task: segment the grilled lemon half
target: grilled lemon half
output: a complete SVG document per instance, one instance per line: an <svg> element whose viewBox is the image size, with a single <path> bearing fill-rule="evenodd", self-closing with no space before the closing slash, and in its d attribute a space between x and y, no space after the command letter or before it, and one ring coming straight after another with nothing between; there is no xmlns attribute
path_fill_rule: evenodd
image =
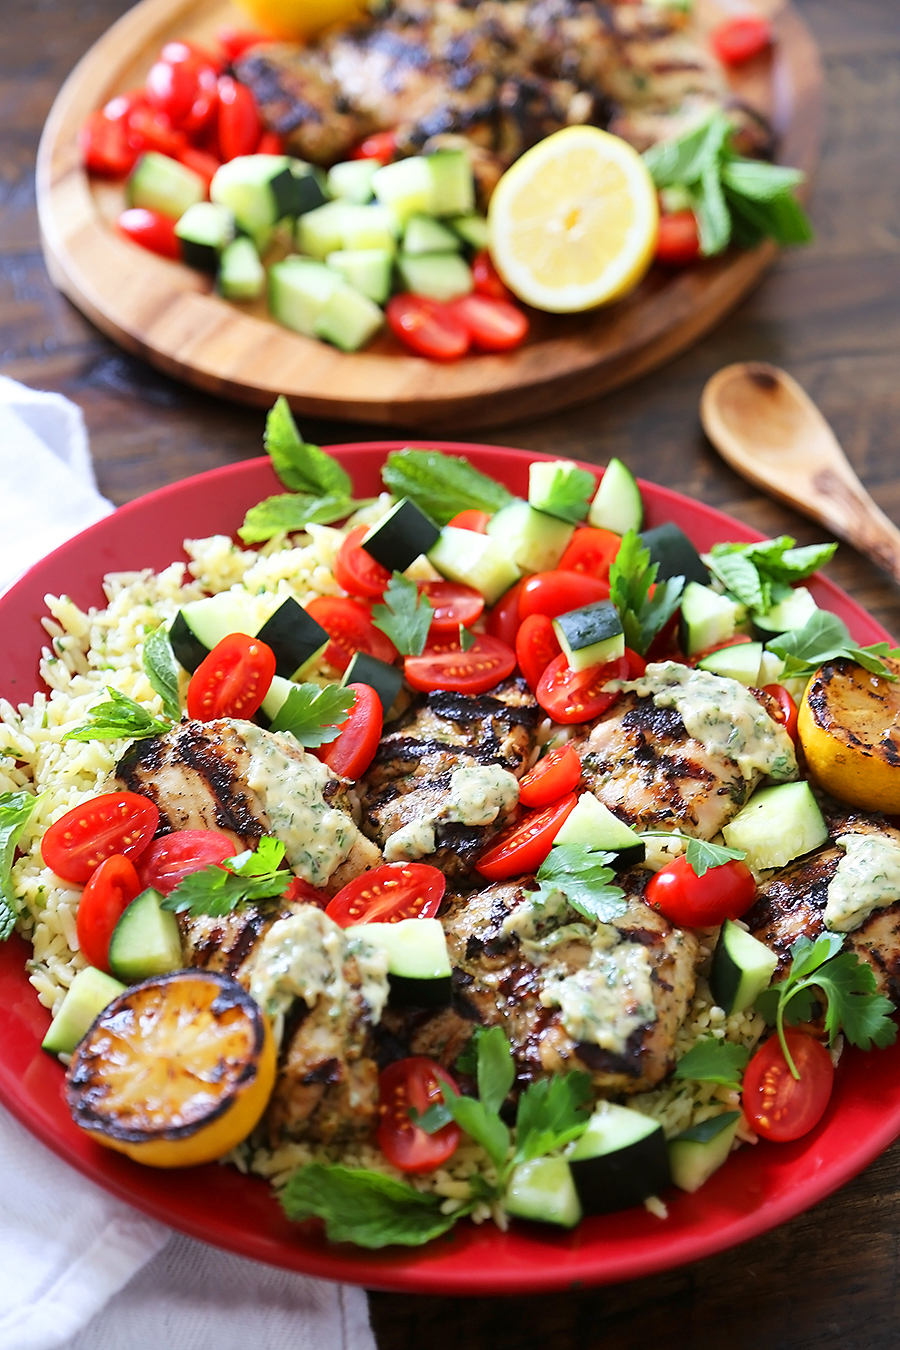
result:
<svg viewBox="0 0 900 1350"><path fill-rule="evenodd" d="M798 724L800 738L811 773L820 785L838 800L870 810L900 814L900 680L889 680L871 673L852 661L840 661L824 665L810 681L801 705ZM900 661L887 659L885 664L893 674L900 676Z"/></svg>
<svg viewBox="0 0 900 1350"><path fill-rule="evenodd" d="M128 989L105 1008L75 1051L66 1079L67 1100L76 1122L102 1144L147 1165L170 1168L209 1162L224 1155L250 1134L265 1110L275 1079L276 1053L271 1030L258 1005L235 979L217 972L186 970L147 980Z"/></svg>

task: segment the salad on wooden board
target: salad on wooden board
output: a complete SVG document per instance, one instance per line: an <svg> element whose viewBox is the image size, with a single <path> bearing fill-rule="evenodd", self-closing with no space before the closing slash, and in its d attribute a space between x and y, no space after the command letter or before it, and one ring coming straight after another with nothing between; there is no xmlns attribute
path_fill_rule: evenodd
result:
<svg viewBox="0 0 900 1350"><path fill-rule="evenodd" d="M678 1189L695 1192L737 1147L801 1139L826 1113L843 1046L888 1046L900 980L900 775L891 734L900 698L900 655L883 643L861 648L803 584L836 546L719 542L703 557L674 523L643 531L640 488L618 459L598 475L568 460L533 462L524 500L459 457L420 447L387 454L381 497L360 501L339 461L301 438L283 399L269 414L265 445L286 491L251 507L238 536L185 541L189 564L106 577L107 608L82 612L67 596L50 597L42 675L49 690L16 707L0 700L0 932L30 939L29 979L54 1017L43 1046L63 1060L72 1119L100 1143L153 1167L184 1167L221 1158L272 1181L289 1218L321 1218L329 1239L371 1247L424 1244L461 1220L561 1224L643 1203L662 1218Z"/></svg>

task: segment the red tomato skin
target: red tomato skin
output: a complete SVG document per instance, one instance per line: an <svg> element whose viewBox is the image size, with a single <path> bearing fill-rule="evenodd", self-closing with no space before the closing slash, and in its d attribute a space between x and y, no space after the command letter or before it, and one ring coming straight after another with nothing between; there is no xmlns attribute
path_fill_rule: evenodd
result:
<svg viewBox="0 0 900 1350"><path fill-rule="evenodd" d="M86 118L79 131L79 143L83 162L88 172L105 177L124 178L133 168L141 147L130 144L127 122L121 117L109 117L105 110L96 110Z"/></svg>
<svg viewBox="0 0 900 1350"><path fill-rule="evenodd" d="M684 855L668 864L652 877L645 890L645 902L681 927L709 927L722 923L726 918L737 919L753 904L756 896L756 884L750 869L741 861L731 860L718 867L707 870L703 877L697 877Z"/></svg>
<svg viewBox="0 0 900 1350"><path fill-rule="evenodd" d="M500 835L476 863L476 870L492 882L536 872L549 853L556 835L578 800L577 794L571 793L543 810L530 812Z"/></svg>
<svg viewBox="0 0 900 1350"><path fill-rule="evenodd" d="M771 46L773 38L771 26L767 20L761 16L748 15L731 18L713 30L710 41L714 52L723 63L732 66L742 64L759 55Z"/></svg>
<svg viewBox="0 0 900 1350"><path fill-rule="evenodd" d="M798 1081L791 1073L777 1035L773 1035L754 1055L747 1067L743 1081L742 1106L749 1123L757 1133L774 1142L789 1142L803 1136L818 1124L825 1112L833 1090L834 1068L830 1054L823 1044L801 1030L785 1029L785 1037L789 1051L800 1076Z"/></svg>
<svg viewBox="0 0 900 1350"><path fill-rule="evenodd" d="M510 301L512 295L500 277L494 265L490 253L486 248L476 253L471 263L474 289L476 293L496 299Z"/></svg>
<svg viewBox="0 0 900 1350"><path fill-rule="evenodd" d="M48 828L41 842L41 853L44 862L56 875L67 881L84 883L103 860L114 854L122 854L133 861L140 856L152 840L159 822L159 810L149 798L129 791L100 795L72 809Z"/></svg>
<svg viewBox="0 0 900 1350"><path fill-rule="evenodd" d="M203 721L224 717L250 718L258 711L275 675L276 658L267 644L238 632L222 639L197 668L190 680L187 696L187 710L190 718Z"/></svg>
<svg viewBox="0 0 900 1350"><path fill-rule="evenodd" d="M796 745L798 738L798 719L799 713L797 705L788 690L782 685L776 683L763 686L762 692L771 696L778 703L781 714L781 722L788 735Z"/></svg>
<svg viewBox="0 0 900 1350"><path fill-rule="evenodd" d="M127 115L128 133L132 143L140 146L141 150L152 150L178 160L189 144L188 139L184 132L173 127L169 118L163 113L155 110L145 103L135 103Z"/></svg>
<svg viewBox="0 0 900 1350"><path fill-rule="evenodd" d="M142 889L138 874L130 859L120 854L113 854L105 859L94 871L88 880L80 897L76 920L76 929L80 950L90 965L109 973L109 945L112 934L121 915Z"/></svg>
<svg viewBox="0 0 900 1350"><path fill-rule="evenodd" d="M306 606L307 613L325 629L331 639L325 653L326 660L337 669L345 671L356 651L361 651L392 665L397 657L396 649L388 637L373 625L369 608L362 602L344 597L317 597Z"/></svg>
<svg viewBox="0 0 900 1350"><path fill-rule="evenodd" d="M427 597L434 611L429 635L457 634L460 625L468 627L480 617L484 608L484 598L473 588L460 583L445 581L431 581L418 583L419 592Z"/></svg>
<svg viewBox="0 0 900 1350"><path fill-rule="evenodd" d="M542 614L532 614L523 620L518 630L515 648L519 667L530 688L535 692L546 667L561 654L561 648L550 618Z"/></svg>
<svg viewBox="0 0 900 1350"><path fill-rule="evenodd" d="M424 692L444 690L473 695L486 692L512 673L516 665L515 651L499 640L483 634L478 634L471 648L464 654L458 644L447 642L426 648L420 657L406 656L404 663L405 680L415 689Z"/></svg>
<svg viewBox="0 0 900 1350"><path fill-rule="evenodd" d="M665 265L678 267L687 265L697 260L700 255L700 241L696 217L691 210L663 214L660 218L655 253L656 261Z"/></svg>
<svg viewBox="0 0 900 1350"><path fill-rule="evenodd" d="M488 634L504 642L507 646L515 647L516 638L521 620L519 609L520 598L526 579L523 578L512 586L500 599L489 612L486 625Z"/></svg>
<svg viewBox="0 0 900 1350"><path fill-rule="evenodd" d="M450 1122L431 1135L413 1122L408 1112L411 1106L421 1115L432 1105L444 1101L440 1085L445 1084L458 1093L458 1087L450 1075L434 1061L422 1056L414 1056L391 1064L381 1073L379 1081L379 1108L381 1119L376 1140L388 1161L400 1169L411 1174L424 1174L434 1170L449 1159L458 1147L461 1131L455 1122Z"/></svg>
<svg viewBox="0 0 900 1350"><path fill-rule="evenodd" d="M220 166L220 162L216 156L204 150L189 145L179 154L179 161L197 173L204 181L208 190L213 177Z"/></svg>
<svg viewBox="0 0 900 1350"><path fill-rule="evenodd" d="M520 780L519 804L532 809L540 809L551 805L564 796L574 791L580 782L582 771L581 761L572 744L566 744L545 756Z"/></svg>
<svg viewBox="0 0 900 1350"><path fill-rule="evenodd" d="M313 887L310 883L298 877L294 877L283 897L283 903L289 903L303 902L312 904L325 911L330 899L326 892Z"/></svg>
<svg viewBox="0 0 900 1350"><path fill-rule="evenodd" d="M392 162L396 154L397 145L395 132L389 131L381 131L366 138L355 147L351 154L351 159L376 159L383 165Z"/></svg>
<svg viewBox="0 0 900 1350"><path fill-rule="evenodd" d="M217 124L219 150L224 163L237 157L252 154L256 149L261 135L261 125L254 97L250 89L226 74L218 78L218 101Z"/></svg>
<svg viewBox="0 0 900 1350"><path fill-rule="evenodd" d="M490 517L488 513L475 509L468 509L459 513L447 523L454 528L467 529L473 532L485 534Z"/></svg>
<svg viewBox="0 0 900 1350"><path fill-rule="evenodd" d="M161 256L174 260L180 260L181 256L180 242L175 233L175 221L157 212L142 208L128 208L121 213L116 222L116 227L121 235L140 246Z"/></svg>
<svg viewBox="0 0 900 1350"><path fill-rule="evenodd" d="M349 594L370 599L380 599L391 578L391 573L360 547L362 540L368 532L368 527L364 525L354 528L347 534L336 557L334 571L336 581Z"/></svg>
<svg viewBox="0 0 900 1350"><path fill-rule="evenodd" d="M529 332L529 322L526 314L509 300L472 292L449 303L448 309L468 331L472 346L478 351L489 352L501 352L517 348L523 344Z"/></svg>
<svg viewBox="0 0 900 1350"><path fill-rule="evenodd" d="M385 313L388 324L395 336L415 354L437 361L454 361L466 354L471 344L471 336L469 330L454 313L450 305L426 297L404 292L391 297L386 306Z"/></svg>
<svg viewBox="0 0 900 1350"><path fill-rule="evenodd" d="M274 132L270 130L265 130L260 137L259 142L256 148L256 153L261 154L272 154L279 155L284 153L284 144L281 138Z"/></svg>
<svg viewBox="0 0 900 1350"><path fill-rule="evenodd" d="M647 661L640 655L631 649L626 647L625 651L625 655L628 665L628 680L634 680L643 676L646 671Z"/></svg>
<svg viewBox="0 0 900 1350"><path fill-rule="evenodd" d="M589 604L609 598L610 590L607 582L587 574L555 569L551 571L536 574L525 579L519 600L519 616L520 622L533 614L542 614L552 619L560 615Z"/></svg>
<svg viewBox="0 0 900 1350"><path fill-rule="evenodd" d="M344 779L358 780L369 767L379 744L383 725L383 714L380 699L372 687L362 683L353 683L347 686L356 696L356 701L346 721L340 725L340 733L335 740L323 747L321 759L336 774Z"/></svg>
<svg viewBox="0 0 900 1350"><path fill-rule="evenodd" d="M147 99L152 106L167 115L174 125L190 133L200 130L214 113L217 97L217 72L214 64L209 56L187 43L176 41L164 45L159 58L148 73L145 84Z"/></svg>
<svg viewBox="0 0 900 1350"><path fill-rule="evenodd" d="M564 654L550 663L542 675L535 692L538 703L556 721L565 724L577 724L597 718L619 699L619 691L605 691L602 686L612 680L623 680L629 677L628 659L624 657L603 666L590 667L580 672L571 672Z"/></svg>
<svg viewBox="0 0 900 1350"><path fill-rule="evenodd" d="M218 29L216 36L218 44L229 62L233 62L239 59L251 47L273 41L264 35L247 30L239 30L229 25Z"/></svg>
<svg viewBox="0 0 900 1350"><path fill-rule="evenodd" d="M187 829L175 831L153 841L139 859L138 873L141 889L153 888L166 897L187 876L236 855L237 850L231 838L220 831L209 829Z"/></svg>
<svg viewBox="0 0 900 1350"><path fill-rule="evenodd" d="M621 544L621 537L611 531L595 527L585 527L576 530L571 541L559 562L558 570L582 573L607 582L611 564L614 560Z"/></svg>
<svg viewBox="0 0 900 1350"><path fill-rule="evenodd" d="M340 890L328 903L326 913L341 927L367 922L397 922L403 919L436 917L444 893L447 879L437 868L421 863L393 863L381 865L355 878Z"/></svg>

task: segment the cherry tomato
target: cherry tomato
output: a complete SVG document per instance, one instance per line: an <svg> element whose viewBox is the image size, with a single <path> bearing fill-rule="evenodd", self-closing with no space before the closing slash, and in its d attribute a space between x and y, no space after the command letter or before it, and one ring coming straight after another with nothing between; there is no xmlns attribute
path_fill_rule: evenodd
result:
<svg viewBox="0 0 900 1350"><path fill-rule="evenodd" d="M566 724L575 724L593 720L607 710L620 697L618 692L607 692L604 687L609 681L627 679L629 675L628 659L624 657L614 661L575 672L570 669L564 654L550 663L542 675L535 692L538 703L555 721Z"/></svg>
<svg viewBox="0 0 900 1350"><path fill-rule="evenodd" d="M393 296L388 302L385 311L388 324L395 336L414 353L432 360L453 361L465 355L471 344L470 331L447 304L411 293L402 293Z"/></svg>
<svg viewBox="0 0 900 1350"><path fill-rule="evenodd" d="M388 1161L401 1170L415 1175L431 1172L449 1159L458 1146L461 1135L460 1127L451 1121L433 1134L429 1134L411 1119L409 1112L412 1107L421 1115L431 1106L443 1101L442 1084L458 1092L457 1085L448 1073L434 1061L420 1055L391 1063L381 1074L379 1081L379 1108L381 1120L377 1134L377 1142Z"/></svg>
<svg viewBox="0 0 900 1350"><path fill-rule="evenodd" d="M527 315L515 304L508 300L473 292L448 303L448 310L468 331L472 346L477 350L487 352L500 352L514 349L522 345L528 335L529 323Z"/></svg>
<svg viewBox="0 0 900 1350"><path fill-rule="evenodd" d="M270 130L265 130L260 137L259 142L256 148L256 153L263 154L280 155L284 153L284 144L280 136L276 133Z"/></svg>
<svg viewBox="0 0 900 1350"><path fill-rule="evenodd" d="M631 649L626 647L625 650L625 657L628 663L628 679L633 680L638 679L646 673L647 661L640 655Z"/></svg>
<svg viewBox="0 0 900 1350"><path fill-rule="evenodd" d="M294 877L283 897L283 902L287 904L301 902L310 903L323 910L327 908L330 898L326 892L317 889L300 877Z"/></svg>
<svg viewBox="0 0 900 1350"><path fill-rule="evenodd" d="M76 919L76 928L80 950L90 965L109 973L109 945L112 934L121 915L142 889L137 870L129 858L121 854L113 854L105 859L93 872L87 881L80 899Z"/></svg>
<svg viewBox="0 0 900 1350"><path fill-rule="evenodd" d="M608 583L597 577L581 572L573 572L557 569L526 577L519 599L519 619L523 620L532 614L543 614L552 619L560 615L589 604L608 599L610 592Z"/></svg>
<svg viewBox="0 0 900 1350"><path fill-rule="evenodd" d="M727 65L739 65L759 55L771 46L773 39L771 25L764 17L746 15L733 17L715 28L710 39L713 50L720 60Z"/></svg>
<svg viewBox="0 0 900 1350"><path fill-rule="evenodd" d="M383 164L390 163L395 157L397 146L395 133L391 131L382 131L366 138L354 148L351 154L351 159L374 159Z"/></svg>
<svg viewBox="0 0 900 1350"><path fill-rule="evenodd" d="M198 49L185 42L173 41L164 46L158 60L150 69L145 83L147 98L152 106L169 117L174 125L189 133L202 129L213 116L218 99L217 72L212 59Z"/></svg>
<svg viewBox="0 0 900 1350"><path fill-rule="evenodd" d="M341 927L367 922L393 922L413 918L432 918L436 915L445 891L446 880L444 874L435 867L420 863L393 863L382 865L360 875L343 887L328 903L325 913Z"/></svg>
<svg viewBox="0 0 900 1350"><path fill-rule="evenodd" d="M561 648L550 618L542 614L531 614L523 621L516 635L515 648L519 667L531 689L536 690L542 676L548 665L561 654Z"/></svg>
<svg viewBox="0 0 900 1350"><path fill-rule="evenodd" d="M323 627L331 639L325 653L326 660L338 670L345 670L356 652L360 651L391 664L396 660L397 651L390 639L373 625L368 607L359 602L345 597L317 597L306 606L307 613Z"/></svg>
<svg viewBox="0 0 900 1350"><path fill-rule="evenodd" d="M696 217L691 210L678 211L660 216L655 253L655 257L658 262L673 266L681 266L696 261L700 254L700 241Z"/></svg>
<svg viewBox="0 0 900 1350"><path fill-rule="evenodd" d="M577 787L581 779L582 767L580 759L572 744L566 744L550 752L540 760L520 781L519 803L530 808L541 808L551 805Z"/></svg>
<svg viewBox="0 0 900 1350"><path fill-rule="evenodd" d="M273 652L265 643L241 633L233 633L221 640L197 668L191 678L187 695L187 710L190 718L206 722L220 717L249 719L258 711L275 675L276 659Z"/></svg>
<svg viewBox="0 0 900 1350"><path fill-rule="evenodd" d="M778 1038L775 1034L755 1053L746 1070L743 1083L742 1104L746 1116L753 1129L765 1138L777 1142L788 1142L801 1137L818 1124L824 1114L833 1089L834 1069L830 1054L823 1044L804 1032L786 1028L785 1037L789 1052L800 1077L795 1079L786 1060Z"/></svg>
<svg viewBox="0 0 900 1350"><path fill-rule="evenodd" d="M798 708L789 691L782 685L776 683L764 686L762 692L768 695L777 702L781 714L780 721L788 735L796 745L798 737Z"/></svg>
<svg viewBox="0 0 900 1350"><path fill-rule="evenodd" d="M527 579L523 578L512 586L500 599L489 612L486 625L488 634L501 640L508 646L514 647L520 623L519 604L521 593Z"/></svg>
<svg viewBox="0 0 900 1350"><path fill-rule="evenodd" d="M240 30L230 26L226 26L219 29L216 35L217 41L229 62L237 61L247 50L254 46L272 41L273 39L262 34L246 30Z"/></svg>
<svg viewBox="0 0 900 1350"><path fill-rule="evenodd" d="M487 525L491 516L486 512L475 509L466 509L454 516L447 524L455 528L465 529L482 534L486 533Z"/></svg>
<svg viewBox="0 0 900 1350"><path fill-rule="evenodd" d="M188 145L178 156L180 162L190 168L202 178L208 190L213 177L220 166L220 162L216 156L204 150Z"/></svg>
<svg viewBox="0 0 900 1350"><path fill-rule="evenodd" d="M549 854L554 839L579 798L574 791L541 811L531 811L517 823L507 828L480 857L475 869L492 882L536 871Z"/></svg>
<svg viewBox="0 0 900 1350"><path fill-rule="evenodd" d="M149 798L132 792L117 792L97 796L72 809L48 828L41 842L41 852L44 863L58 876L67 881L84 883L103 860L114 854L123 854L134 861L150 844L159 822L159 809Z"/></svg>
<svg viewBox="0 0 900 1350"><path fill-rule="evenodd" d="M112 178L125 177L134 167L140 148L130 144L128 123L123 116L108 116L107 109L94 111L86 118L79 131L79 143L84 164L88 172Z"/></svg>
<svg viewBox="0 0 900 1350"><path fill-rule="evenodd" d="M718 867L708 869L702 877L698 877L684 855L665 866L652 877L646 888L645 897L647 904L661 913L673 923L686 927L708 927L720 924L727 918L738 919L752 904L756 896L756 884L750 869L741 861L731 860Z"/></svg>
<svg viewBox="0 0 900 1350"><path fill-rule="evenodd" d="M479 618L484 608L484 599L475 589L463 584L447 581L429 581L418 584L419 592L427 597L434 611L430 630L431 634L457 633L460 625L468 627Z"/></svg>
<svg viewBox="0 0 900 1350"><path fill-rule="evenodd" d="M364 525L353 529L347 534L336 557L334 569L335 579L344 590L353 595L380 599L391 578L391 573L360 547L361 541L368 532L368 527Z"/></svg>
<svg viewBox="0 0 900 1350"><path fill-rule="evenodd" d="M156 151L170 158L179 159L189 145L188 138L184 132L173 127L170 120L165 114L154 109L145 102L136 102L126 116L130 139L144 150Z"/></svg>
<svg viewBox="0 0 900 1350"><path fill-rule="evenodd" d="M347 686L356 694L356 701L346 721L341 724L339 737L323 747L320 758L336 774L347 779L358 780L370 765L380 740L383 724L383 709L378 695L372 687L363 683L353 683Z"/></svg>
<svg viewBox="0 0 900 1350"><path fill-rule="evenodd" d="M621 537L613 532L605 529L590 527L577 529L559 563L559 570L582 573L606 581L609 575L610 566L617 554L621 543Z"/></svg>
<svg viewBox="0 0 900 1350"><path fill-rule="evenodd" d="M472 695L484 693L509 676L515 668L516 658L514 650L495 638L479 633L469 651L463 652L458 643L427 646L421 656L406 656L404 663L405 678L412 688L421 691L447 690Z"/></svg>
<svg viewBox="0 0 900 1350"><path fill-rule="evenodd" d="M142 890L152 887L165 897L187 876L236 855L237 850L232 840L225 833L210 829L186 829L176 831L153 841L139 859L138 873Z"/></svg>
<svg viewBox="0 0 900 1350"><path fill-rule="evenodd" d="M496 299L510 301L511 294L498 274L488 250L484 249L476 253L471 264L475 292Z"/></svg>
<svg viewBox="0 0 900 1350"><path fill-rule="evenodd" d="M226 74L218 78L218 104L217 121L219 149L223 162L255 152L260 138L261 126L255 99L249 88Z"/></svg>

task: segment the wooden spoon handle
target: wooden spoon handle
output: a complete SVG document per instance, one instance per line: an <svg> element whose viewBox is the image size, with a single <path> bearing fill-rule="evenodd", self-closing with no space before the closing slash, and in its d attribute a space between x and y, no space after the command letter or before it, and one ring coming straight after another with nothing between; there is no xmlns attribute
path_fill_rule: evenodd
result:
<svg viewBox="0 0 900 1350"><path fill-rule="evenodd" d="M870 558L900 584L900 531L875 503L850 470L848 474L840 474L830 467L824 467L814 475L811 483L812 499L808 504L793 502L797 508L828 526L833 532Z"/></svg>

